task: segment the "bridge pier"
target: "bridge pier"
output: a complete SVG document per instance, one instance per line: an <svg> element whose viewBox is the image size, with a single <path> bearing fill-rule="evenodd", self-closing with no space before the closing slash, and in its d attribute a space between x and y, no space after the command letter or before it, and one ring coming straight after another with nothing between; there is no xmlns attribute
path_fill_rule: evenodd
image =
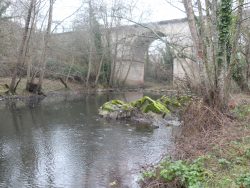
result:
<svg viewBox="0 0 250 188"><path fill-rule="evenodd" d="M116 83L121 86L125 86L134 88L137 87L143 87L144 85L144 73L145 75L144 69L145 65L143 62L137 61L122 60L117 62L117 65L115 71L115 76L114 78ZM185 73L184 69L185 69L187 74L189 75L191 79L197 79L198 65L194 64L193 62L182 59L180 60L174 59L173 72L173 82L178 84L178 80L181 79L181 80L185 79Z"/></svg>
<svg viewBox="0 0 250 188"><path fill-rule="evenodd" d="M144 62L133 61L127 60L121 60L123 61L118 61L117 64L115 71L115 77L120 85L122 85L130 87L142 87L144 84Z"/></svg>

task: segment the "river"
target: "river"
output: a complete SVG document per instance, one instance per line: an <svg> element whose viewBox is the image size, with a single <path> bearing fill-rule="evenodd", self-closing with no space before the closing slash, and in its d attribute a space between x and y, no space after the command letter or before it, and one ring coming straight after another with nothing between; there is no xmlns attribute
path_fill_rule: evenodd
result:
<svg viewBox="0 0 250 188"><path fill-rule="evenodd" d="M27 188L44 188L51 187L56 188L60 187L65 188L94 188L111 187L112 184L118 187L138 187L139 172L142 166L159 161L163 154L167 152L167 148L171 145L171 140L172 128L163 126L158 129L153 130L140 125L135 125L129 122L121 121L109 121L102 119L98 116L98 107L108 100L118 98L129 101L142 97L142 93L120 93L118 94L97 94L83 95L76 97L61 96L57 97L46 98L37 104L27 103L4 102L4 106L0 110L0 187Z"/></svg>

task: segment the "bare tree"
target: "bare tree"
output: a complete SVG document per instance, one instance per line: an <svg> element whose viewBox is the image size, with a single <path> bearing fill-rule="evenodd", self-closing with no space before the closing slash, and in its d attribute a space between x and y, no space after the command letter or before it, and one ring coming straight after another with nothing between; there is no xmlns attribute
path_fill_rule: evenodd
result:
<svg viewBox="0 0 250 188"><path fill-rule="evenodd" d="M44 47L42 55L40 75L39 77L38 88L37 92L38 91L40 93L42 89L43 82L45 71L46 66L47 54L49 49L49 45L51 33L52 19L53 12L53 8L55 1L56 0L49 0L49 10L47 26L46 32L44 38Z"/></svg>
<svg viewBox="0 0 250 188"><path fill-rule="evenodd" d="M16 83L17 77L20 73L22 67L25 61L25 57L27 50L28 46L29 32L29 28L31 21L31 17L32 11L34 8L36 1L37 0L30 0L30 2L26 19L25 20L25 25L21 43L19 49L17 61L15 68L12 74L12 79L10 85L10 92L14 94L16 91L17 86L19 82ZM20 79L19 80L20 82Z"/></svg>
<svg viewBox="0 0 250 188"><path fill-rule="evenodd" d="M237 62L236 57L238 46L239 35L241 28L241 23L243 4L243 0L239 0L236 2L237 6L234 13L233 4L231 0L219 1L221 0L206 0L204 3L199 0L195 1L198 12L198 17L195 16L194 12L195 8L192 0L183 0L183 2L187 15L189 26L193 41L195 53L195 61L200 67L200 81L199 90L201 95L205 96L205 100L212 106L223 109L227 106L232 75L232 68ZM235 22L233 22L232 15L236 16Z"/></svg>

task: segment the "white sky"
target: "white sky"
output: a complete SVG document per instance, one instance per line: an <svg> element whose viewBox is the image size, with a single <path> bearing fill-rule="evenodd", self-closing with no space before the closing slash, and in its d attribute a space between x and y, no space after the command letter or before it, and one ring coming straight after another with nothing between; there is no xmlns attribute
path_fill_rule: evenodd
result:
<svg viewBox="0 0 250 188"><path fill-rule="evenodd" d="M168 20L185 17L185 14L177 9L168 4L165 0L136 0L138 1L137 6L139 10L138 11L138 15L140 15L142 11L149 12L150 12L150 16L147 16L147 20L145 20L145 22L156 21ZM62 20L70 15L78 9L81 4L82 0L57 0L55 4L54 11L54 16L53 20L58 21ZM70 24L70 23L73 18L72 16L72 19L68 19L64 24ZM173 4L177 5L176 4L177 0L172 0Z"/></svg>

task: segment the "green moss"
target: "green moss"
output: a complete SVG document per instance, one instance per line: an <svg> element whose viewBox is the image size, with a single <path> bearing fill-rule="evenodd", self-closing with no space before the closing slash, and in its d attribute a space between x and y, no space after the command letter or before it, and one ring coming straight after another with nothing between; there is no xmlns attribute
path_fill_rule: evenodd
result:
<svg viewBox="0 0 250 188"><path fill-rule="evenodd" d="M141 111L145 113L152 112L159 114L163 114L170 113L170 112L166 106L164 104L157 100L157 101L154 100L147 96L144 97L138 100L131 103L131 105L135 107Z"/></svg>
<svg viewBox="0 0 250 188"><path fill-rule="evenodd" d="M154 102L154 100L147 96L144 96L144 97L135 101L130 103L131 105L137 108L141 108L142 106L146 104L147 105L148 104L152 104L150 103Z"/></svg>
<svg viewBox="0 0 250 188"><path fill-rule="evenodd" d="M152 112L159 114L165 114L163 113L167 114L171 112L161 103L156 101L152 102L151 104L149 104L145 107L143 112L145 113Z"/></svg>
<svg viewBox="0 0 250 188"><path fill-rule="evenodd" d="M120 110L124 110L129 111L127 110L131 110L134 108L128 103L126 103L120 100L112 100L108 102L107 102L102 105L101 110L105 111L112 112Z"/></svg>
<svg viewBox="0 0 250 188"><path fill-rule="evenodd" d="M144 113L152 112L158 114L169 114L172 110L174 111L179 108L183 106L183 105L186 101L190 100L190 98L184 97L176 97L170 98L166 96L164 96L157 100L153 100L153 99L147 96L144 96L144 97L135 101L130 103L126 103L120 100L112 100L102 105L100 109L101 113L102 114L106 114L112 112L123 112L135 110L138 110Z"/></svg>
<svg viewBox="0 0 250 188"><path fill-rule="evenodd" d="M176 97L171 98L167 96L163 96L159 99L157 100L161 102L164 104L169 108L174 107L174 108L178 108L182 106L182 105L178 100Z"/></svg>
<svg viewBox="0 0 250 188"><path fill-rule="evenodd" d="M159 101L165 105L168 109L173 110L180 108L186 105L191 99L191 97L187 96L171 97L171 98L167 96L162 96L161 98L156 101Z"/></svg>

